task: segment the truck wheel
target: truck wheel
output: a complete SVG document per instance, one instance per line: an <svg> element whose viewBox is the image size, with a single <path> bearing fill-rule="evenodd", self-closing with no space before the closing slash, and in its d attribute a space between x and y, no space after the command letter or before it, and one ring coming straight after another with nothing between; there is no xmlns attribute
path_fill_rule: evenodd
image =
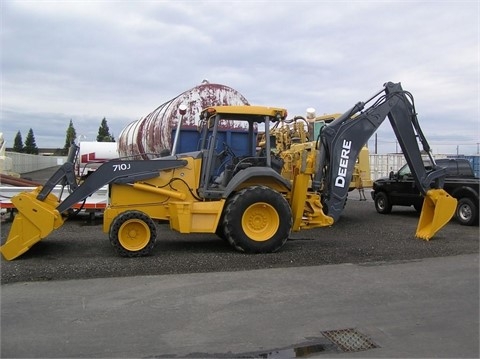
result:
<svg viewBox="0 0 480 359"><path fill-rule="evenodd" d="M278 251L286 242L290 233L292 225L292 216L290 206L284 197L279 193L265 186L252 186L244 189L238 192L227 202L224 213L223 227L226 238L233 247L240 251L248 253L269 253Z"/></svg>
<svg viewBox="0 0 480 359"><path fill-rule="evenodd" d="M456 210L456 217L460 224L469 226L473 225L477 222L478 210L474 203L471 199L467 198L460 198L458 202Z"/></svg>
<svg viewBox="0 0 480 359"><path fill-rule="evenodd" d="M388 214L391 213L392 207L387 195L383 192L378 192L375 196L375 207L378 213L384 214Z"/></svg>
<svg viewBox="0 0 480 359"><path fill-rule="evenodd" d="M139 211L126 211L117 216L112 223L110 227L109 236L110 241L115 250L120 256L129 257L138 257L148 255L152 250L155 244L156 236L156 228L152 219L144 213Z"/></svg>
<svg viewBox="0 0 480 359"><path fill-rule="evenodd" d="M423 202L420 204L414 204L413 206L416 211L416 212L421 213L423 206Z"/></svg>

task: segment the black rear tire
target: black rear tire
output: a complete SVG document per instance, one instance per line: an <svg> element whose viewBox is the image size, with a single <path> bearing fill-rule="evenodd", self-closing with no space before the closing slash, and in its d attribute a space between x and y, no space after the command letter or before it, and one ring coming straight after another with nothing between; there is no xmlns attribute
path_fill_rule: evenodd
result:
<svg viewBox="0 0 480 359"><path fill-rule="evenodd" d="M223 218L223 232L226 238L235 249L247 253L270 253L275 252L282 248L288 239L292 226L292 216L290 207L284 196L269 187L263 186L253 186L241 190L235 194L226 204Z"/></svg>
<svg viewBox="0 0 480 359"><path fill-rule="evenodd" d="M375 207L378 213L383 214L387 214L391 213L392 207L392 206L388 197L384 192L378 192L375 196Z"/></svg>
<svg viewBox="0 0 480 359"><path fill-rule="evenodd" d="M217 236L223 240L227 241L227 238L225 234L224 223L223 225L224 219L224 215L222 214L217 227L216 232L215 232Z"/></svg>

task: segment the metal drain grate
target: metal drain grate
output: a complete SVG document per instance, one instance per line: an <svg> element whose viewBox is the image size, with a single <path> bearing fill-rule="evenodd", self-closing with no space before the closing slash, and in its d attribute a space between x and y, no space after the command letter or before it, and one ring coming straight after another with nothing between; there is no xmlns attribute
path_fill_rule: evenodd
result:
<svg viewBox="0 0 480 359"><path fill-rule="evenodd" d="M362 351L379 347L375 344L367 337L355 329L341 329L339 330L323 331L322 334L328 339L338 346L338 348L345 352L353 352Z"/></svg>

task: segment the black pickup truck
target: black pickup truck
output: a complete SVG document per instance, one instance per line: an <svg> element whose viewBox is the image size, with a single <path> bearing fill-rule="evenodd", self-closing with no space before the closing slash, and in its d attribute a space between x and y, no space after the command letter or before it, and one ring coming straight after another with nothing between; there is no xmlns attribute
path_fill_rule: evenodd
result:
<svg viewBox="0 0 480 359"><path fill-rule="evenodd" d="M447 174L443 188L452 196L456 198L458 202L455 217L462 225L474 225L479 223L479 185L480 179L474 176L474 172L470 163L467 159L439 159L435 161L438 166L447 167ZM420 213L423 203L423 198L416 186L408 165L404 165L398 172L390 172L389 178L382 178L374 181L371 194L374 201L377 212L382 214L386 214L390 213L393 205L404 206L412 206Z"/></svg>

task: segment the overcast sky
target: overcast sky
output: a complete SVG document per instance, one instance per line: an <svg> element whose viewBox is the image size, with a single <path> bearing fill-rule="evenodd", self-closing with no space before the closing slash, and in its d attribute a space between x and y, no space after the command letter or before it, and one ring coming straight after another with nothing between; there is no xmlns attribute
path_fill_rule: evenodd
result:
<svg viewBox="0 0 480 359"><path fill-rule="evenodd" d="M101 121L104 116L115 138L130 122L142 118L173 97L200 84L203 79L231 87L240 92L251 104L285 107L291 116L304 115L307 107L314 107L318 114L346 111L358 101L366 100L389 81L398 82L413 94L421 126L435 153L477 154L479 144L479 1L225 1L93 1L23 1L1 0L1 128L8 147L12 147L15 134L20 131L24 140L29 129L33 130L38 147L64 147L67 126L71 118L78 135L94 141ZM388 119L376 133L379 153L395 152L397 146Z"/></svg>

